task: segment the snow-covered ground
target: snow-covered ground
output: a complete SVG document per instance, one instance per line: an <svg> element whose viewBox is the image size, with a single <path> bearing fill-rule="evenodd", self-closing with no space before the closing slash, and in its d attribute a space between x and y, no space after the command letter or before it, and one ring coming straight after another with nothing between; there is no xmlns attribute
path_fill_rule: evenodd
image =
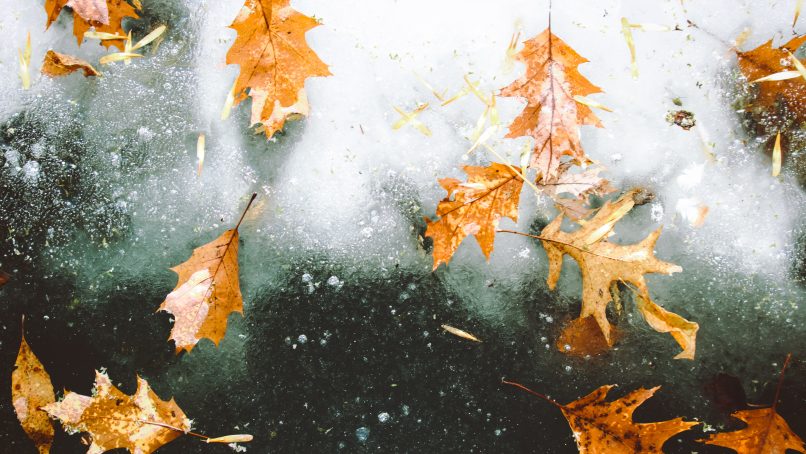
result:
<svg viewBox="0 0 806 454"><path fill-rule="evenodd" d="M192 247L204 243L235 222L251 191L260 195L242 229L241 276L246 302L246 322L235 316L221 352L208 344L165 366L136 361L119 352L98 354L129 374L146 371L165 383L162 394L177 394L190 383L208 391L255 377L272 378L255 350L296 352L302 329L272 321L272 314L306 327L306 339L327 340L335 329L315 316L298 318L281 305L301 304L310 290L313 303L387 311L385 297L395 294L411 318L389 321L429 346L439 324L425 309L451 305L486 333L485 341L517 350L520 363L503 369L568 401L606 382L669 388L666 400L687 400L715 372L725 370L764 387L786 351L805 354L804 289L792 275L801 251L806 196L789 168L773 179L763 142L741 129L734 106L738 86L732 40L749 29L745 50L774 38L777 44L790 39L795 0L554 1L551 30L589 60L580 72L605 92L591 97L614 110L596 112L605 127L581 129L586 154L607 167L607 175L620 190L642 185L657 196L652 203L637 209L617 226L615 241L636 241L663 224L657 255L685 268L679 275L650 278L650 291L657 302L701 324L698 361L672 361L671 339L649 331L637 317L621 347L601 360L582 361L568 358L551 349L562 318L577 312L580 286L575 264L567 263L556 296L546 296L546 259L539 245L523 237L499 235L489 264L472 238L465 241L449 266L430 276L431 259L420 243L423 215L431 216L444 193L436 181L445 176L465 178L460 166L497 160L481 149L465 155L484 105L471 94L443 107L430 88L452 95L463 89L465 76L491 94L521 75L523 67L507 58L507 46L515 32L524 40L547 26L547 2L454 0L292 1L293 7L323 22L306 36L310 45L329 66L333 77L309 79L306 86L312 114L269 141L248 131L248 102L237 107L225 122L218 117L238 69L223 62L235 33L227 27L242 5L237 1L144 1L146 21L133 22L138 37L162 23L169 24L169 35L156 52L126 65L103 67L104 77L49 79L38 74L44 52L50 48L94 61L105 52L93 42L77 47L67 13L45 33L41 2L1 1L0 31L7 42L0 49L0 122L6 131L0 150L5 175L22 176L15 188L31 200L16 213L0 213L0 223L13 218L13 233L0 250L0 268L20 268L28 292L41 296L39 279L52 279L71 288L63 306L84 304L113 319L100 321L114 327L123 312L109 295L142 293L139 310L164 327L165 318L150 315L174 283L165 269L185 259ZM374 407L365 415L345 404L342 415L349 438L331 440L333 448L366 435L354 430L404 419L402 408L382 423ZM525 190L518 230L541 225L555 214L551 205ZM630 55L621 31L622 16L632 23L667 25L672 31L633 31L639 77L630 77ZM16 52L30 30L33 50L31 91L20 90ZM428 137L409 125L394 131L395 107L412 112L421 102L430 104L418 117L433 133ZM666 122L666 112L681 108L693 112L698 124L688 132ZM502 132L488 143L516 163L523 141L504 139ZM271 420L260 434L295 430L251 410L231 423ZM207 153L201 178L197 176L195 145L199 132L207 136ZM515 99L497 100L502 122L508 123L523 105ZM360 331L341 330L342 342L365 338L361 309L349 318ZM474 393L461 377L442 378L440 391ZM708 418L707 402L674 404L691 417ZM702 226L694 228L686 217L700 203L710 208ZM528 440L517 420L488 418L492 422ZM257 405L283 406L282 388L257 399ZM436 281L442 300L416 289L418 280ZM417 446L392 444L373 428L366 437L375 447ZM360 304L365 285L389 286L387 293L365 290L378 308ZM48 190L67 178L81 197ZM19 124L37 124L22 140L7 130ZM471 432L463 448L489 451L497 442L473 444ZM76 322L91 340L91 330L62 311L62 327ZM5 328L16 327L17 313L1 318ZM350 390L341 401L361 400L361 391ZM428 364L407 363L405 350L396 351L411 370ZM789 391L803 403L806 386ZM3 351L16 349L16 340L3 339ZM43 300L35 312L54 317ZM232 371L232 380L215 372L222 367ZM26 229L43 232L26 242ZM794 423L806 436L806 420ZM337 293L345 282L352 295ZM791 373L803 383L804 370Z"/></svg>

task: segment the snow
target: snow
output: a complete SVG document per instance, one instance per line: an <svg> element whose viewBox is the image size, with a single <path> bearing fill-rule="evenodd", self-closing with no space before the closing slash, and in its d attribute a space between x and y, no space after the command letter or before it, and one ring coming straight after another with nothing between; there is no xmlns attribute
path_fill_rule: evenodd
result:
<svg viewBox="0 0 806 454"><path fill-rule="evenodd" d="M792 276L802 253L806 197L790 167L774 179L761 140L742 129L732 104L737 94L734 59L726 44L748 28L751 33L743 48L788 39L794 0L696 2L620 0L554 2L552 30L588 60L580 72L605 92L590 96L615 112L596 111L605 128L582 127L585 152L608 168L607 175L617 188L645 187L657 196L618 224L614 241L635 242L663 224L657 257L682 265L684 273L650 278L650 292L658 303L701 324L700 361L675 363L669 336L652 333L636 316L629 320L629 338L603 360L576 361L555 351L554 342L561 325L578 311L580 282L575 263L566 263L557 292L549 293L545 285L547 262L540 245L521 236L499 234L489 264L471 237L464 242L450 265L430 274L431 259L418 238L444 192L436 182L441 177L463 178L462 165L484 165L495 158L481 148L467 154L483 104L471 94L443 107L425 83L450 96L463 88L465 75L489 95L521 75L523 66L506 61L506 48L514 32L530 38L546 27L546 6L530 1L390 0L292 1L294 8L323 20L306 38L334 75L306 82L311 115L269 141L248 131L249 102L236 107L225 122L219 115L238 69L223 62L235 33L227 27L241 7L240 1L144 1L148 20L135 32L140 35L167 21L170 31L157 52L126 65L104 66L104 78L69 77L53 80L38 75L42 56L50 48L95 61L105 52L93 42L76 47L69 18L64 17L45 32L41 2L2 1L1 29L8 44L0 48L0 120L4 129L0 157L4 178L12 178L17 192L0 196L26 201L0 216L14 221L14 232L0 249L0 266L27 275L26 289L4 288L20 312L54 305L54 316L42 326L77 322L77 336L101 336L102 351L80 366L90 369L103 357L125 374L150 373L183 404L223 390L260 383L259 402L241 401L276 413L226 412L229 424L259 419L282 440L290 432L282 422L301 413L319 437L330 414L337 443L390 443L389 408L409 409L436 431L460 431L456 415L436 421L433 395L399 396L390 381L425 380L415 392L438 389L453 403L511 399L495 385L504 358L520 361L509 371L571 401L603 383L664 384L664 399L684 401L712 371L738 363L746 379L768 380L783 350L798 348L806 331L803 287ZM252 191L260 194L241 228L241 276L246 318L231 317L227 336L218 349L205 341L190 355L176 359L165 339L168 320L151 314L176 282L167 268L185 260L192 250L235 224ZM450 314L499 349L478 360L435 334ZM556 214L549 203L524 190L520 222L503 221L501 227L533 232ZM325 391L336 399L310 414L287 402L295 385L283 375L316 381L303 393ZM621 20L681 27L682 31L634 31L639 77L631 78L629 53L621 32ZM17 51L29 30L32 36L32 90L22 91L17 73ZM498 411L477 437L511 438L518 422ZM428 137L409 124L392 131L398 108L410 113L424 102L429 106L417 117L433 134ZM519 163L523 140L505 139L503 129L488 140L498 152ZM687 131L666 121L667 111L681 109L694 113L697 125ZM362 389L330 389L328 354L337 368L350 366L349 378L331 378L341 387L361 383ZM517 99L497 100L502 122L509 123L523 106ZM206 157L201 177L197 176L195 145L200 132L207 136ZM704 398L697 404L674 403L691 416L708 417ZM471 383L492 383L486 398L472 392ZM111 335L113 326L120 332L135 328L149 335ZM442 373L426 374L432 359ZM475 450L494 450L488 439ZM3 324L17 324L11 310ZM343 404L364 393L362 403ZM80 313L98 326L78 321ZM702 206L709 210L698 226Z"/></svg>

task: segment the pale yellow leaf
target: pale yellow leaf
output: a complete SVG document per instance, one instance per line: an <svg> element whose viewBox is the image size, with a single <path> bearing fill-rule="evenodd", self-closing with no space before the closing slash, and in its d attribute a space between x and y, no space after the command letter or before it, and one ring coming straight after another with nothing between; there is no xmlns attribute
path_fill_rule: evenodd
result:
<svg viewBox="0 0 806 454"><path fill-rule="evenodd" d="M143 47L149 44L156 39L165 32L167 28L164 24L155 29L135 44L132 47L130 51L133 51Z"/></svg>
<svg viewBox="0 0 806 454"><path fill-rule="evenodd" d="M590 99L584 96L574 95L573 98L575 101L590 107L597 108L608 112L612 112L614 111L610 108Z"/></svg>
<svg viewBox="0 0 806 454"><path fill-rule="evenodd" d="M779 81L791 79L801 76L801 74L797 71L793 71L783 71L779 72L763 77L750 81L750 83L766 82L773 81Z"/></svg>
<svg viewBox="0 0 806 454"><path fill-rule="evenodd" d="M772 157L772 176L776 177L780 174L781 168L782 158L782 154L780 141L781 137L780 132L777 132L776 138L773 150Z"/></svg>
<svg viewBox="0 0 806 454"><path fill-rule="evenodd" d="M108 64L114 62L125 60L131 58L140 58L144 56L134 53L118 52L120 53L115 53L109 54L104 56L99 59L100 64Z"/></svg>
<svg viewBox="0 0 806 454"><path fill-rule="evenodd" d="M638 69L636 61L636 51L635 47L632 33L629 21L623 16L621 20L622 26L622 32L630 52L630 59L631 74L634 79L637 79L638 75Z"/></svg>
<svg viewBox="0 0 806 454"><path fill-rule="evenodd" d="M197 144L197 152L198 166L197 175L200 176L202 172L205 155L205 133L200 133L198 137Z"/></svg>
<svg viewBox="0 0 806 454"><path fill-rule="evenodd" d="M449 325L444 324L440 326L449 333L459 337L465 339L476 342L483 342L475 336L463 330L454 327Z"/></svg>

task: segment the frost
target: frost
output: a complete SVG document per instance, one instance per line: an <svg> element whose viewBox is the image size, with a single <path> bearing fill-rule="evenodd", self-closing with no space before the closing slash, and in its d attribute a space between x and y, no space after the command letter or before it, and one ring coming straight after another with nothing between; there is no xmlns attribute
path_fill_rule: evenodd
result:
<svg viewBox="0 0 806 454"><path fill-rule="evenodd" d="M363 426L356 429L355 434L357 440L362 443L367 441L368 438L370 434L370 429L366 427Z"/></svg>

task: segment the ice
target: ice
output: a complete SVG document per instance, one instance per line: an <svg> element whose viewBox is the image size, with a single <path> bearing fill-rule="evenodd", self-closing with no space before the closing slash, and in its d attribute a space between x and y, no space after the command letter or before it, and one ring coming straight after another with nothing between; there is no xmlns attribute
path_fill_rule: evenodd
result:
<svg viewBox="0 0 806 454"><path fill-rule="evenodd" d="M6 45L0 47L0 229L0 268L19 276L19 287L9 283L0 294L8 303L2 325L13 327L24 312L39 341L59 388L79 389L92 369L106 365L126 387L140 373L202 420L210 433L253 421L262 438L253 451L364 449L399 451L515 451L529 445L564 452L572 445L563 421L500 390L500 375L510 374L568 402L605 383L663 387L660 407L703 420L712 417L700 384L718 370L743 376L750 396L761 396L786 351L799 349L806 329L803 282L804 193L796 170L787 165L781 178L772 178L765 140L743 126L733 104L742 95L729 42L749 27L748 50L773 37L778 44L790 35L791 3L770 1L652 2L611 0L554 2L552 30L590 61L580 71L605 92L590 96L615 112L596 111L605 128L582 127L584 150L608 168L607 175L618 188L645 187L656 197L618 223L613 241L634 243L662 224L657 256L683 266L683 273L648 278L655 301L701 324L700 359L691 363L670 360L675 352L670 337L654 333L628 309L621 322L629 332L616 350L602 357L575 361L556 351L557 333L579 310L580 279L577 266L568 260L555 293L546 288L547 257L537 241L500 233L489 264L472 238L464 242L450 265L432 273L422 217L431 216L444 193L436 181L444 176L464 179L462 165L484 165L495 158L480 148L469 154L470 136L485 105L468 95L443 108L424 82L451 95L463 88L465 75L489 95L521 75L523 65L507 63L505 52L512 34L522 29L521 40L546 27L545 5L523 0L488 1L292 0L292 6L323 21L306 38L334 75L306 82L312 114L269 141L248 131L249 101L235 108L226 122L219 115L238 68L223 63L235 32L227 28L241 7L241 1L145 1L144 20L134 22L136 36L166 22L169 31L159 50L127 65L104 66L104 78L70 77L52 80L38 75L42 56L49 47L94 61L105 51L93 41L77 47L69 18L63 17L46 32L42 3L0 0ZM176 281L169 269L236 222L252 191L259 195L241 227L240 273L245 302L244 317L230 316L227 336L217 348L205 340L189 355L176 357L167 339L170 318L154 312ZM505 220L501 226L535 234L557 212L526 189L518 224ZM619 18L680 27L681 31L657 32L634 30L639 77L632 80ZM17 51L29 30L32 35L32 90L22 91L17 73ZM422 103L430 104L417 118L433 132L429 137L409 125L394 131L395 107L410 112ZM443 322L466 328L485 340L479 349L442 333ZM515 164L523 141L506 139L500 130L488 142ZM692 111L698 123L688 131L665 121L668 111ZM498 99L502 122L510 122L523 105L517 99ZM201 132L208 140L202 176L197 176L195 142ZM399 409L405 417L413 407L417 417L383 424L381 409ZM492 417L466 415L464 405L470 401ZM17 345L17 331L4 330L2 345ZM793 403L806 394L801 384L788 388ZM189 442L165 452L198 452ZM793 383L806 383L802 371L793 370Z"/></svg>

